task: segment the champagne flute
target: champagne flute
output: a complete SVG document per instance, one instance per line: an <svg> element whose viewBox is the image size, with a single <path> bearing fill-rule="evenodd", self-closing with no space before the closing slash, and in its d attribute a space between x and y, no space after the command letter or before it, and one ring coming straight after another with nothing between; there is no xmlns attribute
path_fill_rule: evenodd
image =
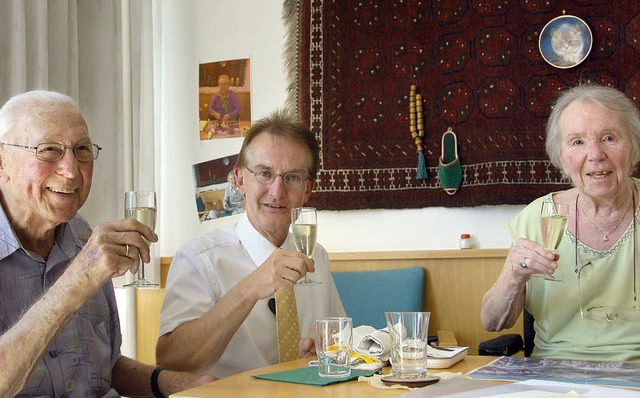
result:
<svg viewBox="0 0 640 398"><path fill-rule="evenodd" d="M541 220L542 242L543 246L555 253L557 248L565 233L569 214L569 205L563 203L543 202L541 210ZM544 274L544 279L550 281L561 281L552 275Z"/></svg>
<svg viewBox="0 0 640 398"><path fill-rule="evenodd" d="M296 248L300 252L311 258L314 252L317 236L317 213L315 208L310 207L292 208L291 217L292 231ZM311 280L307 272L302 280L297 285L307 285L320 284L320 282Z"/></svg>
<svg viewBox="0 0 640 398"><path fill-rule="evenodd" d="M133 218L144 224L154 230L155 230L157 208L156 201L156 196L155 192L149 191L131 191L125 193L125 218ZM159 287L159 284L145 280L144 264L141 259L137 274L137 278L134 282L124 285L124 287L145 288L154 288Z"/></svg>

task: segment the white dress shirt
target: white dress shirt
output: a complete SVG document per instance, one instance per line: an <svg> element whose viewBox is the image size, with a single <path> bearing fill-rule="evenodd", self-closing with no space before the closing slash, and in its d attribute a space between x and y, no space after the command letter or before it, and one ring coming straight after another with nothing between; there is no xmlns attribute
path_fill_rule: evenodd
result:
<svg viewBox="0 0 640 398"><path fill-rule="evenodd" d="M160 321L160 336L171 332L180 325L200 317L214 306L231 288L261 265L277 248L254 228L245 214L238 224L208 232L188 242L179 249L173 259L169 272ZM268 299L259 300L230 341L225 351L217 363L205 371L220 378L256 368L278 363L275 316L268 307ZM316 318L331 316L345 316L344 309L330 273L327 251L317 243L313 256L316 271L309 276L322 284L295 287L301 337L307 337ZM287 249L296 250L290 233L281 247Z"/></svg>

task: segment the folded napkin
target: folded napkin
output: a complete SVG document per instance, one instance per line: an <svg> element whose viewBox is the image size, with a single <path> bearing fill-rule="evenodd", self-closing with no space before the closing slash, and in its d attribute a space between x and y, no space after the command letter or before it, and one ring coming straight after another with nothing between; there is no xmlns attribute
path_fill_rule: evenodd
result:
<svg viewBox="0 0 640 398"><path fill-rule="evenodd" d="M255 378L267 380L293 383L319 386L323 386L340 383L352 380L356 380L362 376L367 377L371 376L377 372L377 370L351 370L351 375L343 378L324 378L319 376L317 367L305 367L286 371L256 375L252 376Z"/></svg>
<svg viewBox="0 0 640 398"><path fill-rule="evenodd" d="M354 350L359 353L372 357L384 362L389 360L391 348L391 337L386 329L376 329L371 326L364 325L353 328L353 334ZM449 358L458 353L455 349L440 347L433 347L427 344L427 356L434 358ZM400 325L396 325L399 334L404 335L407 334Z"/></svg>
<svg viewBox="0 0 640 398"><path fill-rule="evenodd" d="M388 361L390 355L391 343L391 339L389 334L386 329L381 329L379 330L371 326L363 325L353 328L353 334L354 350L359 353L373 357L383 362Z"/></svg>

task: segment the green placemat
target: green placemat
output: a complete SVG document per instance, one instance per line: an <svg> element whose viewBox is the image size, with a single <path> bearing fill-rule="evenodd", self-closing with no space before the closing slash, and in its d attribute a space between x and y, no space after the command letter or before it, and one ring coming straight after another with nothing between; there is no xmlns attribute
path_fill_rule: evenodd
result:
<svg viewBox="0 0 640 398"><path fill-rule="evenodd" d="M253 377L260 379L285 382L319 386L324 386L332 384L340 383L352 380L356 380L361 376L369 377L378 372L380 370L352 370L350 376L342 378L323 378L318 375L317 367L305 367L301 368L280 372L255 375Z"/></svg>

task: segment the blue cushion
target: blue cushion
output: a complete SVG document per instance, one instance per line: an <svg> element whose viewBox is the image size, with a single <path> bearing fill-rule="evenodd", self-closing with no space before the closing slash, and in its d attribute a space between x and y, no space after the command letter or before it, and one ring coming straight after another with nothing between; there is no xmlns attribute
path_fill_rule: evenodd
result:
<svg viewBox="0 0 640 398"><path fill-rule="evenodd" d="M393 311L423 311L424 283L424 269L419 267L388 270L356 272L331 272L347 315L352 318L354 327L362 325L369 325L381 329L386 327L384 312Z"/></svg>

